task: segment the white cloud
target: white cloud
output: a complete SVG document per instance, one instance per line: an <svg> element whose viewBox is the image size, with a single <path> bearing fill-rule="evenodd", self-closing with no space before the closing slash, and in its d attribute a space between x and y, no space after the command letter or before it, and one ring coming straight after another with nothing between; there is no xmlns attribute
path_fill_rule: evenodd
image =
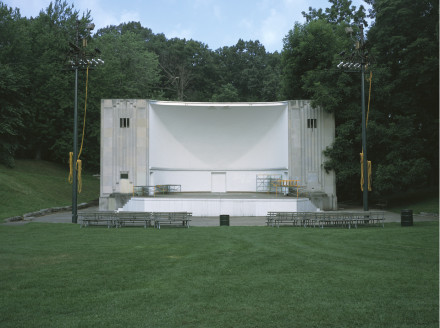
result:
<svg viewBox="0 0 440 328"><path fill-rule="evenodd" d="M194 9L197 9L201 7L203 8L204 7L210 6L212 2L212 0L193 0L193 4L192 4Z"/></svg>
<svg viewBox="0 0 440 328"><path fill-rule="evenodd" d="M266 8L267 13L265 17L262 21L259 29L260 41L264 44L267 51L282 50L283 38L287 35L289 30L293 28L295 21L303 21L301 12L305 6L305 2L302 0L284 0L276 6L271 5L269 10L267 6ZM265 0L261 3L262 7L270 5Z"/></svg>
<svg viewBox="0 0 440 328"><path fill-rule="evenodd" d="M140 17L138 12L132 11L123 11L119 19L119 23L124 23L133 21L138 22L140 21Z"/></svg>
<svg viewBox="0 0 440 328"><path fill-rule="evenodd" d="M247 30L253 30L254 26L254 24L252 20L247 18L242 18L239 23L239 26L245 28Z"/></svg>
<svg viewBox="0 0 440 328"><path fill-rule="evenodd" d="M286 15L283 14L272 8L269 15L262 23L260 30L261 38L261 42L266 46L266 50L273 51L273 49L279 49L281 48L280 44L282 44L282 36L287 33L289 28Z"/></svg>
<svg viewBox="0 0 440 328"><path fill-rule="evenodd" d="M78 0L75 5L75 9L80 11L80 13L87 11L85 10L90 10L92 19L96 26L96 30L106 27L110 25L117 25L120 21L115 15L111 13L102 5L100 0Z"/></svg>
<svg viewBox="0 0 440 328"><path fill-rule="evenodd" d="M213 8L214 17L219 20L222 20L223 17L221 7L217 5L216 4Z"/></svg>
<svg viewBox="0 0 440 328"><path fill-rule="evenodd" d="M177 24L177 26L176 24L173 30L172 30L168 33L165 32L165 35L169 38L173 38L175 37L183 39L183 38L188 40L194 38L193 35L192 30L188 28L184 29L181 24Z"/></svg>
<svg viewBox="0 0 440 328"><path fill-rule="evenodd" d="M8 0L5 4L9 7L14 8L12 9L19 8L21 16L31 18L29 17L34 17L38 16L41 10L45 10L49 5L51 1L52 0Z"/></svg>

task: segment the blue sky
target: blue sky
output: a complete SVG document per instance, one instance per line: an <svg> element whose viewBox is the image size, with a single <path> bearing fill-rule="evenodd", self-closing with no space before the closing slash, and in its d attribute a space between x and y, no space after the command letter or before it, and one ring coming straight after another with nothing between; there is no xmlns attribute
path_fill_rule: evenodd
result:
<svg viewBox="0 0 440 328"><path fill-rule="evenodd" d="M89 9L97 29L111 25L117 25L124 22L139 21L143 27L149 27L155 34L164 33L167 38L177 37L196 40L207 44L209 48L214 50L224 46L234 46L240 38L246 41L251 40L259 40L269 52L282 51L283 44L282 40L296 22L304 23L301 11L307 11L310 6L314 8L325 8L330 6L327 0L124 0L66 0L82 13ZM31 17L38 16L39 12L46 9L51 1L47 0L1 0L12 8L19 8L22 16ZM352 4L357 7L361 4L368 6L361 0L352 0Z"/></svg>

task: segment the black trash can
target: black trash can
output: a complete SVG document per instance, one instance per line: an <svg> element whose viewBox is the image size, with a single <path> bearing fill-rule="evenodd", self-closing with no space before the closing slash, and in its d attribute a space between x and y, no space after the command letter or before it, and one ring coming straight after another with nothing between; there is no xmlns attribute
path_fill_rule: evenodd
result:
<svg viewBox="0 0 440 328"><path fill-rule="evenodd" d="M220 226L229 226L229 215L220 215Z"/></svg>
<svg viewBox="0 0 440 328"><path fill-rule="evenodd" d="M413 226L413 211L409 209L405 209L401 210L401 226Z"/></svg>

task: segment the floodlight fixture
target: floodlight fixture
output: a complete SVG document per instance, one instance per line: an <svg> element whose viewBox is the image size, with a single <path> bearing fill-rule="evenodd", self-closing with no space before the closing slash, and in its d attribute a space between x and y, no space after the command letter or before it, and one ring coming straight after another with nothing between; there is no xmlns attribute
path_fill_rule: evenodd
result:
<svg viewBox="0 0 440 328"><path fill-rule="evenodd" d="M76 43L68 42L70 49L68 53L69 59L66 59L66 64L70 66L71 69L75 71L75 90L74 103L73 148L73 157L75 160L78 156L78 108L78 102L77 98L78 90L78 71L89 69L91 65L96 66L100 64L104 64L104 61L100 59L96 59L93 57L101 55L101 51L97 48L90 52L86 51L87 43L87 39L83 38L83 50L78 46L79 42L79 29L80 21L76 20ZM78 191L77 184L77 170L73 169L72 204L72 223L77 223L77 195ZM95 28L95 24L90 23L86 25L86 30L88 33Z"/></svg>
<svg viewBox="0 0 440 328"><path fill-rule="evenodd" d="M363 195L363 205L364 211L368 211L368 182L367 147L366 121L365 98L365 71L374 58L371 56L365 48L364 31L363 25L360 23L360 33L356 41L353 35L353 28L349 26L345 28L345 32L350 35L351 39L355 42L355 50L348 57L348 54L341 63L336 66L339 68L346 68L358 70L360 69L361 75L361 97L362 119L362 133L363 173L364 179L362 187ZM341 51L340 55L342 56L346 53Z"/></svg>

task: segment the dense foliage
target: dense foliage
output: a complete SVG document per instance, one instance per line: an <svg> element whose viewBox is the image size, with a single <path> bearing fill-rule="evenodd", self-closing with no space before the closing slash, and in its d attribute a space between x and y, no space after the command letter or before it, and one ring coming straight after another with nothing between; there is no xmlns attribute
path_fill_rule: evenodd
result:
<svg viewBox="0 0 440 328"><path fill-rule="evenodd" d="M367 142L368 159L373 162L373 197L378 198L388 198L395 194L401 194L421 188L438 187L438 126L438 92L439 88L438 71L438 1L388 0L368 0L371 6L370 17L374 20L366 35L366 48L376 61L367 70L365 85L366 100L369 95L369 77L372 72L371 108L368 115ZM361 198L359 154L361 150L361 73L337 70L336 66L342 59L339 55L342 51L351 52L360 36L359 22L365 22L365 11L362 6L358 10L347 0L330 0L333 6L324 11L310 8L308 13L303 13L307 20L305 24L296 24L285 38L282 56L284 94L290 99L305 98L335 114L336 126L336 139L332 147L325 152L329 159L325 165L326 169L336 171L338 199L356 199ZM349 26L353 26L354 32L351 38L344 30Z"/></svg>
<svg viewBox="0 0 440 328"><path fill-rule="evenodd" d="M354 8L349 0L329 0L330 8L309 10L303 13L307 23L295 23L291 31L286 31L283 52L268 53L259 41L238 40L236 45L212 50L200 41L175 38L169 39L136 22L129 22L100 29L88 37L84 27L93 20L91 11L81 14L63 0L55 0L35 18L22 18L18 9L10 8L0 0L0 163L13 167L15 158L38 158L65 163L72 148L73 120L74 74L66 65L70 42L75 42L79 25L79 39L88 38L88 49L100 48L105 65L89 72L85 146L81 156L85 167L91 170L99 170L100 98L140 98L189 101L271 101L291 99L311 99L314 104L334 113L336 121L336 139L333 147L325 151L328 158L326 169L336 171L339 199L358 197L360 169L358 164L361 145L360 74L335 69L340 59L338 52L351 50L354 44L344 27L354 26L354 38L359 36L358 24L367 22L368 17L373 22L366 35L368 49L374 55L372 103L368 128L368 156L373 162L373 191L377 197L438 183L438 2L431 0L420 1L402 0L366 0L372 8L368 16L364 7ZM86 72L80 70L78 88L79 127L82 125L86 79Z"/></svg>

